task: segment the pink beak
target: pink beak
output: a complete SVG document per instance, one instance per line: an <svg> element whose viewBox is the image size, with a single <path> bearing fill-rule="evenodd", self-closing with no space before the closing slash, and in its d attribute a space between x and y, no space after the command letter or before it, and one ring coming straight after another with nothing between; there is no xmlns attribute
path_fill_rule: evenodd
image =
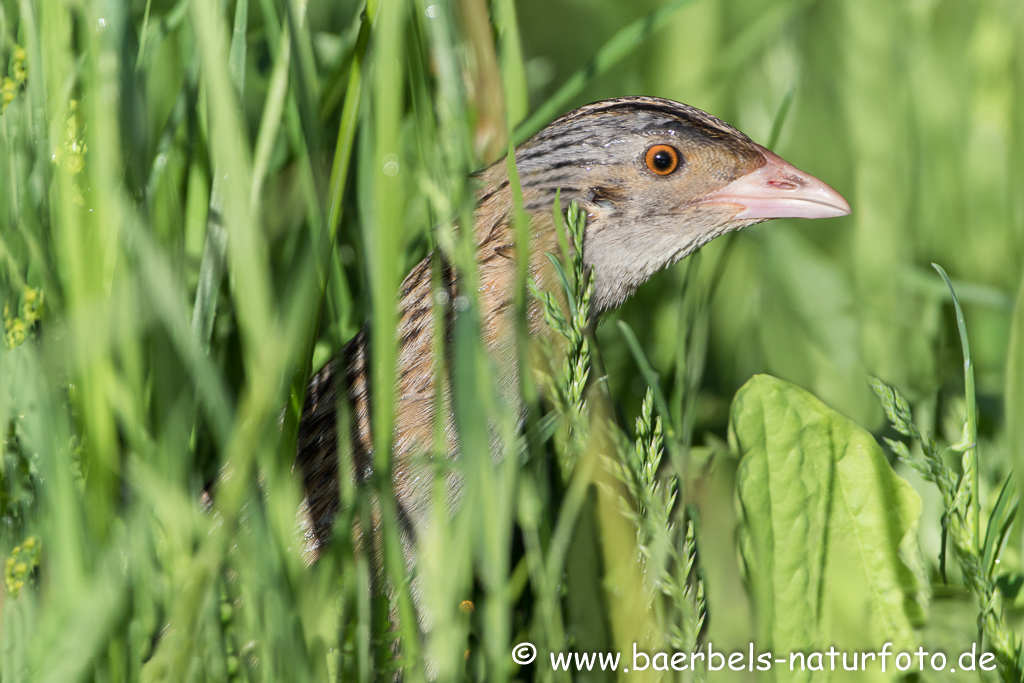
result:
<svg viewBox="0 0 1024 683"><path fill-rule="evenodd" d="M851 210L846 200L834 189L820 180L798 169L764 147L756 145L766 158L764 165L705 197L700 204L723 203L736 205L739 209L733 220L763 220L788 217L807 218L828 218L848 215Z"/></svg>

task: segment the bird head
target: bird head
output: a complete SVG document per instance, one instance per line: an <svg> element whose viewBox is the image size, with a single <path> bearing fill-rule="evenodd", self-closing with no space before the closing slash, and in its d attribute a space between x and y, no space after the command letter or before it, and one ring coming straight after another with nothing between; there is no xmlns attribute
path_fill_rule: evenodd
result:
<svg viewBox="0 0 1024 683"><path fill-rule="evenodd" d="M588 213L583 260L595 275L594 314L617 307L653 274L674 263L717 236L765 220L784 217L821 218L847 215L851 210L844 198L827 184L798 169L731 126L699 109L660 98L637 97L606 100L582 107L558 119L516 150L516 163L530 211L549 207L558 189L565 205L574 200Z"/></svg>

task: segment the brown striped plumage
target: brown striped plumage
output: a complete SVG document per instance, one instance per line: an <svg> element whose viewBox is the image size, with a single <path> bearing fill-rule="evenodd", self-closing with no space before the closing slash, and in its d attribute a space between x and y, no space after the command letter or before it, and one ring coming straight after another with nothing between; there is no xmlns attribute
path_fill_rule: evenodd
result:
<svg viewBox="0 0 1024 683"><path fill-rule="evenodd" d="M544 285L550 277L545 253L558 251L550 212L556 191L560 190L563 209L574 200L588 213L583 262L595 274L594 315L618 306L655 272L677 261L720 234L777 216L818 217L845 215L850 210L842 198L823 183L796 170L735 129L699 109L657 98L625 98L594 103L558 119L516 150L516 166L522 183L524 207L531 218L529 271ZM432 450L437 402L434 372L434 300L447 307L448 319L459 292L453 269L442 264L444 285L436 298L431 290L431 257L422 260L405 279L400 290L393 479L407 550L412 548L417 530L427 523L433 486L430 469L419 455ZM346 475L363 484L373 471L367 367L368 339L364 329L311 380L299 432L297 464L305 483L309 549L313 557L329 536L339 504L337 409L340 404L350 409L353 472ZM510 220L513 203L504 160L481 172L474 229L484 344L497 369L499 384L517 396L513 298L516 269ZM645 164L645 154L654 145L669 145L679 153L679 166L663 176ZM447 390L444 386L445 440L450 458L458 453ZM534 301L526 312L531 333L543 330L541 311ZM449 503L457 501L459 484L454 476L448 481Z"/></svg>

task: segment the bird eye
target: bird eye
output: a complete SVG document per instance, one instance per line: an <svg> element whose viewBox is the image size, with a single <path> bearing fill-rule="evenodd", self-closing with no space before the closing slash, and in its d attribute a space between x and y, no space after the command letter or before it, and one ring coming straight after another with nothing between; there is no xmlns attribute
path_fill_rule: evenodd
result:
<svg viewBox="0 0 1024 683"><path fill-rule="evenodd" d="M672 146L664 144L659 144L653 146L648 149L645 155L645 162L650 171L658 175L665 176L670 174L678 168L680 157L679 152Z"/></svg>

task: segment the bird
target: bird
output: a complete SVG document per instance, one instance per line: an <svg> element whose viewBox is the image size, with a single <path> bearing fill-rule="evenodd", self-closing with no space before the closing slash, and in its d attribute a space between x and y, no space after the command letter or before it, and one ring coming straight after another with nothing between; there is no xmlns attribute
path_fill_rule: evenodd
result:
<svg viewBox="0 0 1024 683"><path fill-rule="evenodd" d="M841 194L819 179L800 170L727 123L695 107L665 99L636 96L597 101L564 114L514 150L515 164L529 225L528 271L538 282L551 277L547 253L557 253L558 243L552 208L557 194L563 211L574 201L587 216L582 254L585 270L593 276L592 317L616 309L653 275L687 256L718 236L773 218L827 218L848 215L851 208ZM449 393L443 380L440 403L434 373L434 305L445 305L446 320L451 321L460 284L455 268L441 255L440 297L432 284L432 255L428 255L410 271L399 288L392 479L407 559L411 563L417 535L429 524L434 486L427 454L433 450L438 409L443 410L447 457L458 458L458 443ZM369 335L365 326L309 381L298 433L295 468L301 476L305 497L302 513L307 556L314 561L330 539L339 508L341 475L362 486L372 478L374 457L370 424ZM476 253L479 315L483 345L495 363L498 384L517 396L515 199L505 159L478 172L473 234ZM545 334L542 308L533 299L526 308L527 326L531 335ZM456 508L462 486L457 475L449 475L447 506ZM350 448L352 472L339 472L339 447ZM338 434L338 410L349 410L350 434Z"/></svg>

